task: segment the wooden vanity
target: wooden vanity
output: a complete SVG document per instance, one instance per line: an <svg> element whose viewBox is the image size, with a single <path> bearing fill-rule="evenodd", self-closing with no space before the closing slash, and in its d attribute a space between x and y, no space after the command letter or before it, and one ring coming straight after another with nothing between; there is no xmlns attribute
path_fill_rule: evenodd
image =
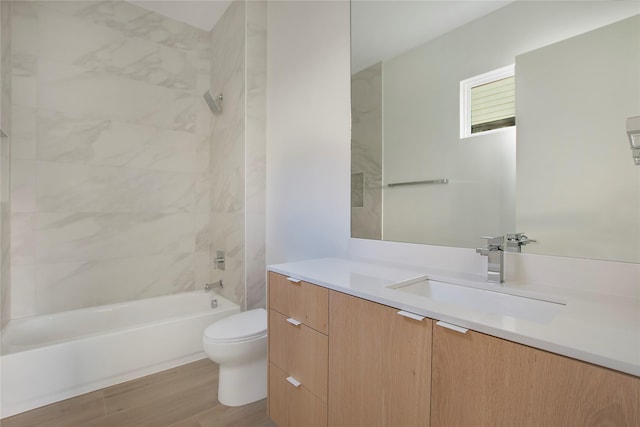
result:
<svg viewBox="0 0 640 427"><path fill-rule="evenodd" d="M279 427L304 427L327 426L335 427L486 426L589 426L593 425L640 426L640 378L616 371L463 328L450 329L450 325L439 326L437 321L270 271L268 284L269 314L269 415Z"/></svg>

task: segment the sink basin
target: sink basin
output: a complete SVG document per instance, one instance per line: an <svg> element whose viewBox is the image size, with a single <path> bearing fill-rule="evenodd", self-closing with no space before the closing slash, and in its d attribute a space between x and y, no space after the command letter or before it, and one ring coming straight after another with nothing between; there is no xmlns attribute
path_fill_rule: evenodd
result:
<svg viewBox="0 0 640 427"><path fill-rule="evenodd" d="M503 291L504 288L493 290L478 288L425 278L420 280L391 285L389 289L430 299L439 302L460 306L477 311L499 315L513 317L540 323L548 323L566 306L566 301L556 298L536 295L536 297L510 294Z"/></svg>

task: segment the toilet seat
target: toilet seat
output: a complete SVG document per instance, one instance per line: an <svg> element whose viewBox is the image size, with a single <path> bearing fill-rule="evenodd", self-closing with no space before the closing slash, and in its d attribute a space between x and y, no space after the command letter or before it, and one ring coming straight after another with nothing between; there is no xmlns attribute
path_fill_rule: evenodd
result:
<svg viewBox="0 0 640 427"><path fill-rule="evenodd" d="M250 310L227 317L218 321L206 328L204 333L204 337L212 342L221 343L229 343L242 341L246 341L267 335L267 313L265 309L258 309Z"/></svg>

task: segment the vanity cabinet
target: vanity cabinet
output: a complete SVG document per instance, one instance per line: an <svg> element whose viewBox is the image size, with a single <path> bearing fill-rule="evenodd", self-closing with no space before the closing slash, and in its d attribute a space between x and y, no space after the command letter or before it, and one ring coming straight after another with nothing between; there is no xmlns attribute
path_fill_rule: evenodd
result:
<svg viewBox="0 0 640 427"><path fill-rule="evenodd" d="M589 426L603 425L640 427L640 378L494 337L460 328L453 330L431 320L387 306L270 272L269 277L269 387L268 408L270 417L280 427L403 427L426 426L438 427Z"/></svg>
<svg viewBox="0 0 640 427"><path fill-rule="evenodd" d="M269 415L279 427L327 427L328 337L328 290L293 278L269 272L269 305L268 328L269 344L268 349L269 365L268 405Z"/></svg>
<svg viewBox="0 0 640 427"><path fill-rule="evenodd" d="M623 426L640 426L640 379L635 377L523 345L471 331L464 333L433 325L433 348L431 417L432 427L475 426L593 426L600 425Z"/></svg>
<svg viewBox="0 0 640 427"><path fill-rule="evenodd" d="M418 320L398 315L400 310L330 290L329 301L329 404L329 427L378 426L383 427L396 426L401 427L428 426L430 417L430 397L432 321L426 318Z"/></svg>

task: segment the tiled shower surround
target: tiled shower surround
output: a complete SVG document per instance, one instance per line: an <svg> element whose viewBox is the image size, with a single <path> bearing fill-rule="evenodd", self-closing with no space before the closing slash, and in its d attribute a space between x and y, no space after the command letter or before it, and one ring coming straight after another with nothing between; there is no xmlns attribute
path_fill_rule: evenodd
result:
<svg viewBox="0 0 640 427"><path fill-rule="evenodd" d="M266 117L266 1L234 1L211 32L211 89L214 96L223 95L223 113L215 115L212 121L211 156L211 246L213 255L218 249L225 252L225 271L212 269L212 280L222 279L226 285L222 292L227 298L251 308L265 307L265 237Z"/></svg>
<svg viewBox="0 0 640 427"><path fill-rule="evenodd" d="M10 145L11 125L11 61L10 48L11 2L1 1L0 6L0 127L5 134L0 139L0 326L4 326L8 322L10 315L10 182Z"/></svg>
<svg viewBox="0 0 640 427"><path fill-rule="evenodd" d="M352 101L351 105L352 125L352 146L351 168L354 173L352 177L351 236L357 238L382 239L382 143L383 139L382 100L382 63L379 62L352 75Z"/></svg>
<svg viewBox="0 0 640 427"><path fill-rule="evenodd" d="M221 116L213 116L201 97L211 84L212 34L125 2L98 1L12 2L12 126L12 268L11 301L13 318L161 295L195 289L211 280L211 252L227 249L212 247L212 209L220 196L211 186L214 175L210 166L212 131ZM224 281L231 288L242 288L236 295L244 296L244 282Z"/></svg>

